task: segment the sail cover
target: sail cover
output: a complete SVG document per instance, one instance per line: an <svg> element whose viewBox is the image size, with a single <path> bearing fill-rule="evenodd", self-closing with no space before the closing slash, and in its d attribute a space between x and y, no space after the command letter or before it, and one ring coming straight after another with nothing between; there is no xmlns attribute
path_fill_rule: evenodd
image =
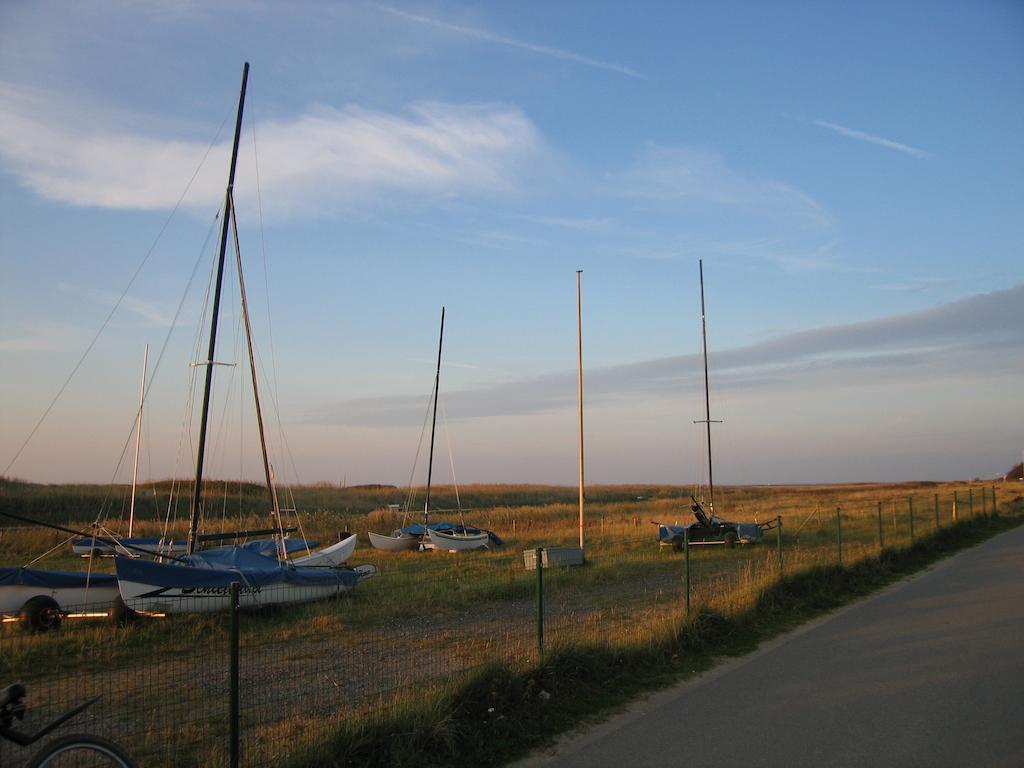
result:
<svg viewBox="0 0 1024 768"><path fill-rule="evenodd" d="M229 587L233 581L253 588L278 584L321 585L337 584L351 588L359 581L358 573L350 569L293 566L284 564L241 546L231 546L205 550L186 558L188 564L163 564L121 557L115 559L118 576L121 580L166 587L193 588Z"/></svg>

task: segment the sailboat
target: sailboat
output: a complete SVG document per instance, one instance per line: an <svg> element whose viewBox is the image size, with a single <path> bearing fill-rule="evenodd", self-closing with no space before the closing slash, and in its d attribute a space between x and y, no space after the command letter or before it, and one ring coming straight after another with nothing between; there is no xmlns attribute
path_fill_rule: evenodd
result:
<svg viewBox="0 0 1024 768"><path fill-rule="evenodd" d="M464 521L458 524L447 522L429 522L434 449L445 314L445 310L442 306L437 361L433 394L433 408L427 481L422 524L414 524L397 529L390 536L372 532L368 533L371 544L377 549L393 552L421 549L435 549L453 551L467 551L484 548L492 545L501 546L503 542L494 533L465 525Z"/></svg>
<svg viewBox="0 0 1024 768"><path fill-rule="evenodd" d="M710 407L708 367L705 301L704 296L703 266L699 260L704 377L705 420L694 420L694 424L705 423L707 430L708 507L706 511L703 503L692 496L690 508L696 521L684 526L658 523L658 540L661 545L682 549L685 543L703 545L718 544L730 549L738 544L758 543L763 537L763 530L773 524L739 523L724 520L715 515L712 453L711 446L711 425L721 421L711 420Z"/></svg>
<svg viewBox="0 0 1024 768"><path fill-rule="evenodd" d="M243 276L233 192L249 67L245 62L242 79L224 207L212 307L208 356L202 364L206 369L197 452L195 482L185 557L171 557L169 562L150 562L118 555L114 557L120 595L130 609L154 613L221 611L229 606L231 583L240 584L240 604L244 607L306 602L332 596L352 590L360 581L376 573L371 564L354 568L342 565L356 547L354 534L324 549L290 561L285 529L269 460L259 397L258 379ZM262 458L274 525L269 529L203 535L198 532L202 511L203 473L222 286L229 233L232 236ZM272 534L272 539L197 551L200 542Z"/></svg>

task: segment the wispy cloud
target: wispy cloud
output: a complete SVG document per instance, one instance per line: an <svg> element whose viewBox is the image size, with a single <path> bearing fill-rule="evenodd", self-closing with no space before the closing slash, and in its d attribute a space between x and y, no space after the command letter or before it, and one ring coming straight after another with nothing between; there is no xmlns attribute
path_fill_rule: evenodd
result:
<svg viewBox="0 0 1024 768"><path fill-rule="evenodd" d="M67 294L83 297L105 307L113 307L118 305L125 310L140 317L154 326L165 328L171 326L171 318L158 307L151 303L135 297L129 296L120 297L113 293L62 282L57 284L58 290Z"/></svg>
<svg viewBox="0 0 1024 768"><path fill-rule="evenodd" d="M23 329L21 335L0 338L0 353L42 352L59 351L72 348L80 342L78 338L81 334L81 329L77 326L55 323L45 323L33 322L30 329Z"/></svg>
<svg viewBox="0 0 1024 768"><path fill-rule="evenodd" d="M1019 370L1024 343L1018 330L1024 326L1024 283L1010 289L979 295L916 312L856 323L824 327L783 335L762 343L715 353L711 359L717 386L731 390L766 391L772 387L795 391L814 386L877 384L880 380L940 380L945 377L969 375L984 377ZM446 394L450 418L480 418L496 416L522 416L572 408L576 399L575 371L517 380ZM699 357L695 355L668 357L586 371L588 403L596 405L621 402L629 398L673 397L698 383ZM373 426L417 423L422 416L422 397L399 396L355 400L327 406L310 416L318 422Z"/></svg>
<svg viewBox="0 0 1024 768"><path fill-rule="evenodd" d="M924 159L933 157L932 153L915 147L882 137L850 128L828 121L817 119L813 121L815 125L828 129L847 137L877 145L904 153L914 157Z"/></svg>
<svg viewBox="0 0 1024 768"><path fill-rule="evenodd" d="M441 195L509 190L545 149L532 122L515 107L495 104L459 105L420 101L399 114L370 110L354 105L337 108L322 106L292 120L269 121L257 125L261 190L279 211L326 205L384 194L430 192ZM172 206L209 146L207 142L127 132L116 123L103 120L98 108L85 120L56 119L66 110L62 96L0 82L0 160L22 183L42 197L81 206L153 210ZM193 186L186 205L208 207L220 204L228 143L217 146ZM249 165L240 167L238 190L254 190L255 184L245 179Z"/></svg>
<svg viewBox="0 0 1024 768"><path fill-rule="evenodd" d="M380 10L406 20L440 29L482 41L522 49L533 53L641 79L647 79L644 75L629 67L620 64L599 60L563 49L533 43L503 36L484 30L457 24L438 19L411 13L385 5L373 5Z"/></svg>
<svg viewBox="0 0 1024 768"><path fill-rule="evenodd" d="M685 201L709 203L743 208L753 212L774 215L782 214L823 225L832 222L829 213L813 198L795 187L779 180L754 176L734 169L718 153L686 147L649 144L629 170L613 176L611 180L618 194L628 197L670 203Z"/></svg>

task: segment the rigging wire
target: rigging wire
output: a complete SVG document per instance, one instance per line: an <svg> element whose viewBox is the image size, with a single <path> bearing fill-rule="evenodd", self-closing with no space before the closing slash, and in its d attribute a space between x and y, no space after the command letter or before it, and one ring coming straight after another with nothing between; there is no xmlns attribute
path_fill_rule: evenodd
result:
<svg viewBox="0 0 1024 768"><path fill-rule="evenodd" d="M49 404L4 470L2 474L7 475L63 394L119 308L144 267L154 253L156 248L192 186L207 158L215 145L228 118L225 117L184 189L161 227L152 243L119 297L77 362Z"/></svg>
<svg viewBox="0 0 1024 768"><path fill-rule="evenodd" d="M148 396L149 391L158 372L173 333L175 329L204 253L209 243L217 219L216 215L210 226L176 310L163 342L155 364L151 373L143 388L143 396L139 407L135 414L131 427L123 445L121 453L111 477L107 492L99 508L94 524L98 524L105 517L104 513L107 505L111 498L111 493L118 474L123 464L138 422L139 413Z"/></svg>
<svg viewBox="0 0 1024 768"><path fill-rule="evenodd" d="M426 427L429 420L432 401L434 397L434 391L435 385L432 385L430 393L428 397L425 416L421 429L421 431L408 484L408 494L406 504L403 513L403 527L415 497L413 482L424 439Z"/></svg>
<svg viewBox="0 0 1024 768"><path fill-rule="evenodd" d="M453 483L456 499L458 512L460 516L460 522L465 530L465 523L462 510L455 470L452 446L444 402L441 403L442 418L450 462Z"/></svg>

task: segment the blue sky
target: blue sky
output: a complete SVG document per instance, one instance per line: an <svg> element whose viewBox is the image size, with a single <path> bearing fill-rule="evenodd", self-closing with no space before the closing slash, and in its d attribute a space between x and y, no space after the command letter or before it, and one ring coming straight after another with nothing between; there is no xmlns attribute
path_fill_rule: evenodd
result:
<svg viewBox="0 0 1024 768"><path fill-rule="evenodd" d="M1023 356L1024 7L1014 2L840 3L90 3L17 2L0 5L0 464L8 475L44 481L124 479L144 343L161 363L148 394L142 476L188 475L196 430L187 399L213 245L206 239L223 198L231 125L243 60L252 65L236 194L242 252L271 417L276 472L292 481L407 482L432 381L439 307L447 306L440 478L449 481L448 441L459 481L575 482L575 269L583 269L588 475L595 482L687 482L702 477L699 295L697 261L704 259L709 320L717 479L738 483L924 479L995 475L1017 461L1024 443ZM241 368L217 368L215 449L208 474L259 476ZM230 289L219 359L244 363ZM24 442L74 369L75 374L37 431ZM116 310L79 368L74 368L115 305Z"/></svg>

